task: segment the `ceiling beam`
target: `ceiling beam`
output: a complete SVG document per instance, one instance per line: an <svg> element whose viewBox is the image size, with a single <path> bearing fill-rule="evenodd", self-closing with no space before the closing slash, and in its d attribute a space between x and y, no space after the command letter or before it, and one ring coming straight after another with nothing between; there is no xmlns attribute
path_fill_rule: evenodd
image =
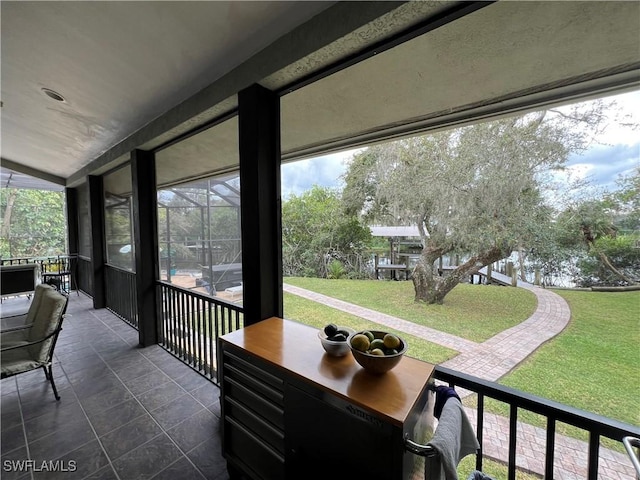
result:
<svg viewBox="0 0 640 480"><path fill-rule="evenodd" d="M399 32L388 38L383 39L329 65L289 84L281 87L276 91L280 95L285 95L358 63L380 54L412 39L437 29L490 5L498 0L490 0L488 1L470 1L458 3L435 16L427 18L407 29Z"/></svg>
<svg viewBox="0 0 640 480"><path fill-rule="evenodd" d="M62 177L45 172L4 158L0 158L0 162L3 168L41 179L58 185L65 186L67 181Z"/></svg>

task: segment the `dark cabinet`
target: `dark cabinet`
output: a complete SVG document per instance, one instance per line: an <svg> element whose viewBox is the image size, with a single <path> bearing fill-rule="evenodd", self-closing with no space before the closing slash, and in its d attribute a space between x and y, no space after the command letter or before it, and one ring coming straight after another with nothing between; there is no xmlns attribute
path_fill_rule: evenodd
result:
<svg viewBox="0 0 640 480"><path fill-rule="evenodd" d="M224 365L222 382L224 389L221 399L223 411L223 441L228 462L247 474L252 478L273 479L284 479L285 444L284 435L284 381L276 376L269 373L244 352L227 347L223 354Z"/></svg>
<svg viewBox="0 0 640 480"><path fill-rule="evenodd" d="M317 478L320 472L331 472L327 478L361 478L385 480L423 478L423 460L404 449L404 437L426 442L429 427L425 423L428 394L427 385L433 373L433 365L406 357L393 371L377 376L366 372L350 357L331 357L325 354L317 338L317 330L295 322L272 318L220 338L218 347L220 372L223 427L223 452L231 472L240 477L264 480Z"/></svg>
<svg viewBox="0 0 640 480"><path fill-rule="evenodd" d="M31 294L34 293L36 284L38 283L39 266L36 264L16 264L14 265L4 265L0 266L0 287L2 296Z"/></svg>

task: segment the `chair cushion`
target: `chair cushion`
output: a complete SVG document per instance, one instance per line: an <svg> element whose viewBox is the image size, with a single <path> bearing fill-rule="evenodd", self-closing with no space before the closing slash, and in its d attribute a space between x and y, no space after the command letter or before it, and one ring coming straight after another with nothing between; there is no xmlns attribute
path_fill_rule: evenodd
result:
<svg viewBox="0 0 640 480"><path fill-rule="evenodd" d="M15 331L3 332L0 336L0 347L4 348L6 347L13 346L19 344L26 343L28 340L29 329L24 329Z"/></svg>
<svg viewBox="0 0 640 480"><path fill-rule="evenodd" d="M25 321L25 325L32 324L35 318L40 307L41 302L44 292L55 289L49 285L45 284L37 284L35 290L34 295L31 303L29 307Z"/></svg>
<svg viewBox="0 0 640 480"><path fill-rule="evenodd" d="M41 339L52 333L60 324L67 301L67 297L52 288L43 291L41 301L34 320L33 325L28 334L27 340L31 342ZM47 362L49 351L53 341L53 337L43 342L27 347L32 359L37 362Z"/></svg>
<svg viewBox="0 0 640 480"><path fill-rule="evenodd" d="M3 378L13 375L31 370L43 365L39 362L34 360L31 356L28 350L28 347L24 348L20 348L3 352L0 357L0 373Z"/></svg>

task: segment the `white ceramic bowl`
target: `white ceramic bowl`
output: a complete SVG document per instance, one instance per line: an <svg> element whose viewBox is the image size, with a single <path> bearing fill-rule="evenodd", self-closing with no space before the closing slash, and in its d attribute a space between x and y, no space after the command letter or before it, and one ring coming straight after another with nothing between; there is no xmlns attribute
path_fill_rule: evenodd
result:
<svg viewBox="0 0 640 480"><path fill-rule="evenodd" d="M350 347L348 341L333 341L328 339L323 329L318 331L318 336L320 340L323 347L328 354L334 356L343 356L347 355L350 351ZM343 330L348 332L349 336L353 335L356 331L348 327L338 326L338 330Z"/></svg>

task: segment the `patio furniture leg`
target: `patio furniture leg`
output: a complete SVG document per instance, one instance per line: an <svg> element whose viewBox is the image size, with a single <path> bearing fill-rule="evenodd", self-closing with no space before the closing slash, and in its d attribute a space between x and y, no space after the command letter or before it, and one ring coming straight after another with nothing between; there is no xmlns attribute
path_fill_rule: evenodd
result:
<svg viewBox="0 0 640 480"><path fill-rule="evenodd" d="M43 365L42 368L44 370L45 374L47 380L49 380L49 373L46 367L46 366Z"/></svg>
<svg viewBox="0 0 640 480"><path fill-rule="evenodd" d="M54 380L52 372L52 365L48 365L48 378L51 384L56 400L59 401L60 399ZM45 373L46 371L46 367L42 367L45 368Z"/></svg>

